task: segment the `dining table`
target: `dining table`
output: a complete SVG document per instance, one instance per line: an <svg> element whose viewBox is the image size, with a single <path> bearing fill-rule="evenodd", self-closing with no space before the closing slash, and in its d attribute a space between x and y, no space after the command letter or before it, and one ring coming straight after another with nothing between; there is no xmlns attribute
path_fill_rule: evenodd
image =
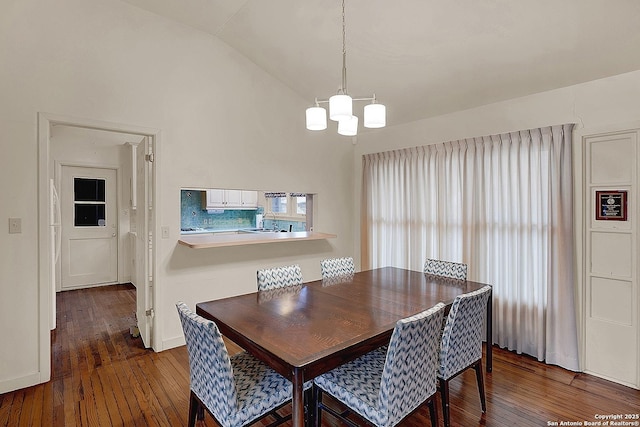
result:
<svg viewBox="0 0 640 427"><path fill-rule="evenodd" d="M271 367L292 382L292 426L301 427L305 424L304 407L304 383L334 368L387 344L398 320L416 314L442 302L449 308L457 296L480 289L487 284L467 280L453 279L395 267L385 267L357 272L351 275L306 282L300 285L240 295L196 304L196 313L215 322L223 335ZM492 296L487 302L485 363L487 372L492 372Z"/></svg>

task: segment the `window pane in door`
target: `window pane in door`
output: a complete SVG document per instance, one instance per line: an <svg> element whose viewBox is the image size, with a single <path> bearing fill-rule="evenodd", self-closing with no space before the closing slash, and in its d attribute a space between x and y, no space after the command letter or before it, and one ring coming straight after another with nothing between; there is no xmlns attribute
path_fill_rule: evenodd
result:
<svg viewBox="0 0 640 427"><path fill-rule="evenodd" d="M75 212L74 225L78 227L95 226L106 226L105 204L87 204L75 203Z"/></svg>
<svg viewBox="0 0 640 427"><path fill-rule="evenodd" d="M99 202L106 202L105 184L106 180L102 179L74 178L74 199L77 203L79 201L86 202L90 201Z"/></svg>

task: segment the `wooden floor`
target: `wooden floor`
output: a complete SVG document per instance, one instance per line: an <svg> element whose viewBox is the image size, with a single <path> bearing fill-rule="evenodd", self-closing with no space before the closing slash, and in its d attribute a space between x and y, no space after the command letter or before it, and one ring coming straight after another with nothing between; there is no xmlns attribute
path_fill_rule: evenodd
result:
<svg viewBox="0 0 640 427"><path fill-rule="evenodd" d="M135 290L129 284L74 291L69 291L58 294L57 330L53 333L52 379L49 383L0 395L0 426L186 426L188 406L189 378L188 358L185 347L155 353L142 347L141 341L130 336L129 327L135 324ZM486 375L487 413L481 414L474 373L466 373L451 383L452 426L537 427L555 425L587 425L584 421L595 422L597 414L640 414L640 391L622 386L584 374L578 374L540 363L530 357L520 356L494 347L494 372ZM428 410L424 408L403 422L403 426L429 426ZM329 415L324 415L323 426L333 426L334 422ZM201 426L216 426L208 414Z"/></svg>

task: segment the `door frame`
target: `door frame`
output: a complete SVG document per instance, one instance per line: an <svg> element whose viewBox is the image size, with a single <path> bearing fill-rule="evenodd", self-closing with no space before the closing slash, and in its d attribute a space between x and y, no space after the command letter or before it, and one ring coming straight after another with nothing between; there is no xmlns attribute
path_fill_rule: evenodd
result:
<svg viewBox="0 0 640 427"><path fill-rule="evenodd" d="M160 130L132 125L48 113L38 112L37 118L38 130L38 251L38 275L39 279L38 294L39 315L38 330L39 384L51 380L51 346L50 319L52 315L52 304L56 296L51 285L51 272L52 264L51 255L50 214L51 205L50 194L50 179L53 175L50 153L50 139L52 126L59 125L128 134L138 135L151 138L154 144L156 160L158 157L160 145ZM149 297L151 307L157 315L158 297L156 292L158 279L157 272L157 251L156 236L160 236L157 218L157 209L153 209L151 229L154 241L152 245L151 264L150 268L155 282ZM156 321L157 317L153 316L150 320L152 327L152 348L157 351L161 350L161 322ZM157 183L159 164L155 161L151 178L152 194L155 206L159 206L160 192Z"/></svg>

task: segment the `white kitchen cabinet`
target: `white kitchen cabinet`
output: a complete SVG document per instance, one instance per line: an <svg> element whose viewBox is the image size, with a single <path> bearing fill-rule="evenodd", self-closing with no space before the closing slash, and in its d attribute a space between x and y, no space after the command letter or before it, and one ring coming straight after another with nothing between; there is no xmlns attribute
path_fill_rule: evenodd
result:
<svg viewBox="0 0 640 427"><path fill-rule="evenodd" d="M238 208L242 207L242 191L238 190L224 190L224 197L227 208Z"/></svg>
<svg viewBox="0 0 640 427"><path fill-rule="evenodd" d="M245 190L241 191L242 195L241 194L242 202L242 207L246 209L257 209L258 203L258 192L256 191L250 191Z"/></svg>
<svg viewBox="0 0 640 427"><path fill-rule="evenodd" d="M202 198L206 209L219 209L224 208L225 204L225 190L219 189L206 190L206 196Z"/></svg>
<svg viewBox="0 0 640 427"><path fill-rule="evenodd" d="M205 192L207 196L203 196L203 200L204 208L208 210L219 209L257 209L257 192L255 191L232 190L220 189L210 189Z"/></svg>

